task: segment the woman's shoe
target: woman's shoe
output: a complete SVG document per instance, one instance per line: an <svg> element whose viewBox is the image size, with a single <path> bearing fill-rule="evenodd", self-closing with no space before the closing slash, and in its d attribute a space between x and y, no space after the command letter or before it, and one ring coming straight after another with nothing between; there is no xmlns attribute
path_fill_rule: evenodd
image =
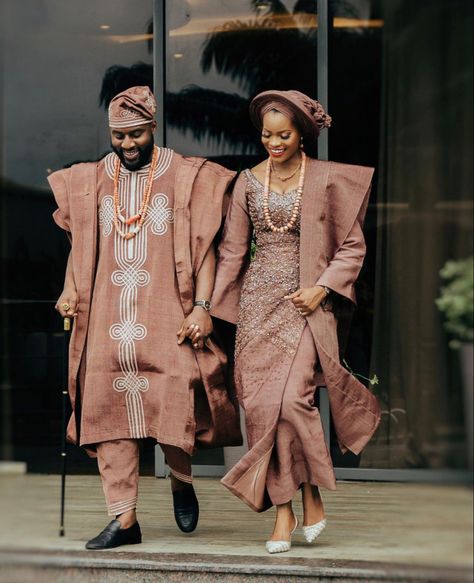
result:
<svg viewBox="0 0 474 583"><path fill-rule="evenodd" d="M308 543L312 543L316 538L318 538L327 525L327 521L328 520L324 519L314 524L307 526L302 526L303 533L305 538Z"/></svg>
<svg viewBox="0 0 474 583"><path fill-rule="evenodd" d="M289 551L291 548L291 538L298 525L298 520L296 516L294 516L295 520L295 525L290 534L290 541L279 540L281 541L270 541L272 540L266 542L266 548L267 552L271 554L285 552Z"/></svg>

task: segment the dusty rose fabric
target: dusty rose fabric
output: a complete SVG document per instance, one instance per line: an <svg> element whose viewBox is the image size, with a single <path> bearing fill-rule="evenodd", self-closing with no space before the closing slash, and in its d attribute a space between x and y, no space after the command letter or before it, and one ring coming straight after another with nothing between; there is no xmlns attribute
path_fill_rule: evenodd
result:
<svg viewBox="0 0 474 583"><path fill-rule="evenodd" d="M282 504L291 500L302 483L309 483L332 490L337 487L332 462L324 438L324 434L318 409L315 404L317 355L312 334L307 325L304 330L288 376L280 402L279 417L272 422L276 427L273 451L269 462L266 486L272 504Z"/></svg>
<svg viewBox="0 0 474 583"><path fill-rule="evenodd" d="M135 439L121 439L97 443L97 458L108 514L113 517L136 508L138 497L139 471L139 441ZM160 444L172 473L179 479L188 483L192 483L191 470L191 457L179 448L164 444Z"/></svg>
<svg viewBox="0 0 474 583"><path fill-rule="evenodd" d="M263 116L272 109L276 109L291 119L296 122L305 139L312 141L316 140L323 128L330 127L332 120L318 101L312 99L305 94L295 90L284 91L270 90L258 94L251 102L249 111L251 120L256 127L260 130L263 122Z"/></svg>
<svg viewBox="0 0 474 583"><path fill-rule="evenodd" d="M138 493L139 469L139 450L138 441L133 439L122 439L97 443L97 460L102 482L103 489L109 516L117 516L129 510L136 508Z"/></svg>
<svg viewBox="0 0 474 583"><path fill-rule="evenodd" d="M192 471L191 456L178 447L160 443L160 446L165 456L165 460L170 468L170 472L178 479L187 483L192 483Z"/></svg>
<svg viewBox="0 0 474 583"><path fill-rule="evenodd" d="M157 108L154 96L147 86L136 86L130 88L114 97L111 101L108 108L109 126L117 129L141 125L153 122Z"/></svg>
<svg viewBox="0 0 474 583"><path fill-rule="evenodd" d="M263 202L263 186L249 170L243 173L247 181L244 200L240 201L246 209L256 237L257 253L246 272L241 292L235 351L235 381L237 393L245 410L246 425L251 458L254 450L265 449L269 454L265 485L266 495L273 505L290 501L303 482L334 489L335 483L333 468L325 443L319 414L314 402L316 387L316 352L312 336L305 319L284 296L297 290L299 286L300 241L298 220L295 229L287 233L273 233L265 224ZM291 216L297 194L295 189L285 194L269 193L269 206L275 224L285 224ZM233 470L247 465L246 455Z"/></svg>
<svg viewBox="0 0 474 583"><path fill-rule="evenodd" d="M113 439L151 437L192 454L196 446L238 445L241 441L237 409L225 386L225 355L211 338L205 350L195 353L188 343L177 347L176 332L185 316L192 308L194 296L194 278L221 224L225 191L234 174L217 165L198 158L185 159L168 149L160 152L160 160L170 162L165 172L156 177L153 186L146 245L139 235L132 247L117 239L110 222L112 185L110 166L115 154L96 164L81 164L52 175L49 179L59 207L54 214L55 221L71 235L74 275L80 299L79 315L73 329L70 346L69 387L73 412L68 428L68 440L93 448L95 443ZM140 173L133 173L133 180L123 170L121 177L129 197L136 186L146 180ZM81 364L82 391L77 391L78 370ZM125 295L128 307L125 311L121 303Z"/></svg>
<svg viewBox="0 0 474 583"><path fill-rule="evenodd" d="M366 209L373 169L309 159L308 163L302 203L299 243L299 265L298 282L300 287L308 287L322 281L336 292L354 301L355 297L353 286L361 267L365 252L362 224ZM290 373L292 360L281 355L269 372L264 384L250 382L257 365L248 352L239 371L236 363L236 385L241 387L239 398L247 414L248 408L261 410L252 415L251 427L247 426L252 448L222 481L226 486L256 511L264 510L271 505L266 480L272 461L275 434L265 433L266 417L278 415L284 387ZM359 453L375 431L380 419L380 411L376 398L339 363L336 319L331 311L319 308L306 319L321 366L328 391L336 431L341 448ZM237 182L226 221L223 238L220 246L212 312L216 317L238 324L245 306L242 302L248 273L253 269L249 262L249 243L253 224L249 199L249 176L244 172ZM259 392L260 387L273 385L280 398L270 408L263 397L269 394L265 391ZM266 342L269 353L274 349L272 337L255 322L254 337L262 330L262 343ZM257 289L253 291L255 298L261 290ZM271 304L275 299L267 292Z"/></svg>

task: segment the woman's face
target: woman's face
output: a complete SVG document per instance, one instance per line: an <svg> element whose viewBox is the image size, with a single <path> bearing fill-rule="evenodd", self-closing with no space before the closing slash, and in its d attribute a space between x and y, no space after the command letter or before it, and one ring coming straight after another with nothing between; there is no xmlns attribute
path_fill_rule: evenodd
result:
<svg viewBox="0 0 474 583"><path fill-rule="evenodd" d="M283 163L291 159L299 150L301 135L290 119L278 111L272 110L264 114L261 140L263 145L269 154L272 160L279 163Z"/></svg>

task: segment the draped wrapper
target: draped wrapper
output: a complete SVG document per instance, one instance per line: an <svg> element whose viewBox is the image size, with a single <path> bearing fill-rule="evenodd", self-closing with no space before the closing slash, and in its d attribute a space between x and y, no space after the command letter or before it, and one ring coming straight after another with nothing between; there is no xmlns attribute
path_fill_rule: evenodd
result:
<svg viewBox="0 0 474 583"><path fill-rule="evenodd" d="M366 250L362 228L368 202L373 169L365 167L308 159L302 202L300 241L300 287L310 287L316 284L327 286L335 292L355 303L354 284L360 271ZM337 334L337 322L332 310L318 308L307 318L322 369L323 383L327 386L334 425L340 447L358 454L371 438L380 421L380 409L376 397L340 364ZM212 315L235 324L238 320L240 293L249 261L249 247L252 229L245 198L246 180L242 174L236 183L219 250L217 276L212 302ZM256 511L264 510L270 506L265 493L265 477L270 457L272 444L263 440L255 445L223 479L224 485Z"/></svg>

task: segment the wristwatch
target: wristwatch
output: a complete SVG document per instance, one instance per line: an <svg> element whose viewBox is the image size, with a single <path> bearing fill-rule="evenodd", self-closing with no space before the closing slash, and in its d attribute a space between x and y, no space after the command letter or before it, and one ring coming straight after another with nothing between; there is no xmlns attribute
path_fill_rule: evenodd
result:
<svg viewBox="0 0 474 583"><path fill-rule="evenodd" d="M197 306L201 307L207 311L208 312L210 311L211 307L211 305L209 301L205 300L198 300L194 302L194 306L196 307Z"/></svg>
<svg viewBox="0 0 474 583"><path fill-rule="evenodd" d="M328 296L331 292L331 290L326 286L322 286L325 292L326 296Z"/></svg>

